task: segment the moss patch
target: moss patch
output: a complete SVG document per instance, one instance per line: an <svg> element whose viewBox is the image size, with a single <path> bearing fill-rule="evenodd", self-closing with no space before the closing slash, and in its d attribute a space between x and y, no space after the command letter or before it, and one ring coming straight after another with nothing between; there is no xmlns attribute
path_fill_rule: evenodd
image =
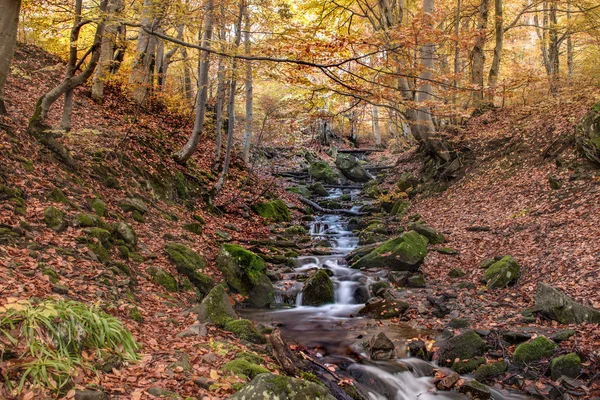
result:
<svg viewBox="0 0 600 400"><path fill-rule="evenodd" d="M64 216L65 216L64 212L60 210L53 206L49 206L51 207L46 208L44 212L44 221L47 226L53 230L58 231L64 228Z"/></svg>
<svg viewBox="0 0 600 400"><path fill-rule="evenodd" d="M95 214L101 217L105 215L106 211L106 205L104 201L101 199L97 198L92 200L90 205L93 210L94 210Z"/></svg>
<svg viewBox="0 0 600 400"><path fill-rule="evenodd" d="M303 291L303 305L318 306L325 304L333 303L335 301L333 284L329 276L325 270L320 269L307 281L305 283Z"/></svg>
<svg viewBox="0 0 600 400"><path fill-rule="evenodd" d="M464 360L464 359L456 361L452 364L451 369L460 374L468 373L473 371L479 366L485 363L486 359L483 357L475 357L473 358Z"/></svg>
<svg viewBox="0 0 600 400"><path fill-rule="evenodd" d="M67 203L69 201L68 200L64 193L60 189L55 187L51 191L48 196L48 200L55 202L63 203Z"/></svg>
<svg viewBox="0 0 600 400"><path fill-rule="evenodd" d="M557 347L557 345L544 336L540 336L528 342L524 343L517 346L513 355L514 362L521 364L540 361L544 358L547 358L553 355Z"/></svg>
<svg viewBox="0 0 600 400"><path fill-rule="evenodd" d="M255 212L264 218L272 221L279 222L290 221L290 212L288 207L283 201L279 200L273 200L275 201L254 204L252 207L253 211Z"/></svg>
<svg viewBox="0 0 600 400"><path fill-rule="evenodd" d="M423 262L427 254L427 249L428 239L414 231L409 231L398 237L385 242L370 253L356 261L351 268L381 268L386 267L393 270L405 270L415 272Z"/></svg>
<svg viewBox="0 0 600 400"><path fill-rule="evenodd" d="M479 381L484 381L489 380L501 375L507 371L507 365L504 361L495 362L481 365L475 370L474 375L475 379Z"/></svg>
<svg viewBox="0 0 600 400"><path fill-rule="evenodd" d="M550 364L551 375L552 379L556 381L562 376L566 376L572 378L576 378L579 376L581 369L581 361L579 357L576 353L570 353L553 359Z"/></svg>
<svg viewBox="0 0 600 400"><path fill-rule="evenodd" d="M269 373L269 370L263 367L250 362L244 359L236 359L229 362L224 365L222 370L225 372L231 372L236 375L243 378L248 378L252 379L258 375L264 373Z"/></svg>
<svg viewBox="0 0 600 400"><path fill-rule="evenodd" d="M483 279L487 284L489 288L502 288L517 281L520 276L520 266L512 256L506 256L495 262L488 267L483 275Z"/></svg>
<svg viewBox="0 0 600 400"><path fill-rule="evenodd" d="M151 277L153 281L166 289L170 292L176 292L178 288L177 287L177 283L174 277L169 273L163 269L155 266L150 266L146 271Z"/></svg>
<svg viewBox="0 0 600 400"><path fill-rule="evenodd" d="M246 340L253 343L262 344L266 343L265 337L260 333L256 329L252 322L246 319L240 319L236 320L232 320L225 325L225 330L229 331L241 339Z"/></svg>

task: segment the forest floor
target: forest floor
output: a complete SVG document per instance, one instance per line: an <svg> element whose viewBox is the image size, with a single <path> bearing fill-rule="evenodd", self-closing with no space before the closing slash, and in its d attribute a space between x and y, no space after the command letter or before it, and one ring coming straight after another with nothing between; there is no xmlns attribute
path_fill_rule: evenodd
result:
<svg viewBox="0 0 600 400"><path fill-rule="evenodd" d="M87 88L77 89L72 131L61 139L72 151L79 168L75 173L63 167L26 132L27 121L39 96L62 78L64 64L35 48L22 46L17 51L7 92L10 117L0 120L0 186L20 189L22 202L0 195L0 228L11 227L18 235L0 243L0 306L17 299L65 297L89 304L101 304L105 311L120 318L141 344L142 361L107 372L82 371L74 380L75 388L95 386L122 398L149 398L146 389L159 386L182 395L208 399L228 397L244 380L221 371L222 366L242 351L259 352L269 370L277 371L276 362L258 348L241 342L230 333L211 327L207 336L178 337L197 319L189 310L195 303L194 291L168 293L145 274L149 264L177 274L163 250L165 242L182 242L207 258L206 274L220 280L213 262L223 239L247 245L253 239L272 237L275 229L251 211L251 206L270 192L290 203L300 205L294 195L284 190L285 184L266 174L250 174L236 157L226 187L214 200L216 212L202 202L202 191L216 181L213 170L214 140L205 139L187 171L168 157L184 143L193 121L160 109L143 112L120 96L118 88L110 87L102 107L91 101ZM569 96L569 101L552 100L491 111L473 119L452 140L465 156L465 175L435 190L425 190L412 199L409 214L419 213L424 221L444 233L457 255L444 255L431 251L422 268L431 292L438 294L454 291L458 281L472 281L477 288L456 292L459 317L471 319L473 327L484 329L523 326L520 311L533 305L536 283L543 281L558 287L577 300L600 309L600 202L600 174L577 158L572 141L573 126L592 104L595 93ZM81 212L90 213L90 200L101 196L107 206L106 222L125 220L133 226L139 238L138 257L120 260L131 268L133 275L107 275L107 268L78 240L84 228L71 226L59 234L45 226L43 213L49 205L62 209L70 220ZM585 325L571 326L578 334L561 344L561 351L581 353L586 375L597 379L587 384L589 397L599 389L600 326ZM524 268L517 286L493 291L481 290L479 265L485 258L512 254ZM419 176L424 172L413 152L394 154L386 152L370 156L373 161L397 165L394 173L388 173L381 187L392 188L402 172L410 171ZM412 305L402 322L438 330L445 328L450 318L436 318L428 311L419 311L427 293L416 290L407 293ZM122 211L118 202L132 195L143 199L148 206L141 223ZM194 214L206 221L200 234L189 233L183 226L195 222ZM530 325L554 331L568 327L539 319ZM66 202L54 202L50 195L57 187L68 197ZM559 190L549 188L549 173L563 182ZM467 274L453 281L447 272L458 267ZM57 105L48 122L58 124L61 107ZM175 176L184 176L188 188L174 186ZM43 272L49 267L57 273L58 283ZM149 181L170 194L158 196L158 188L148 189ZM65 294L58 294L56 283L67 288ZM0 397L10 397L0 382ZM468 229L475 226L485 228L475 233ZM35 398L31 390L23 398ZM116 249L110 257L120 259ZM0 363L3 375L7 364ZM296 221L301 212L293 211Z"/></svg>

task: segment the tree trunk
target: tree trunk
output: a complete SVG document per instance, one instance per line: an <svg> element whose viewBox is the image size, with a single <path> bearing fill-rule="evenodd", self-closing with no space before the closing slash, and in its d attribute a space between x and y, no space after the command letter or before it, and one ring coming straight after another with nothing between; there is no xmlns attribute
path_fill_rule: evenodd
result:
<svg viewBox="0 0 600 400"><path fill-rule="evenodd" d="M375 138L375 142L376 146L380 146L381 144L381 136L379 124L379 114L378 107L374 105L372 107L372 117L373 133Z"/></svg>
<svg viewBox="0 0 600 400"><path fill-rule="evenodd" d="M569 30L567 34L567 71L568 77L572 77L574 68L573 59L573 48L571 30L571 2L569 1L567 5L567 17L568 25L567 29Z"/></svg>
<svg viewBox="0 0 600 400"><path fill-rule="evenodd" d="M10 72L10 65L13 57L16 44L19 17L21 4L21 0L0 0L0 8L3 12L0 12L0 115L5 115L7 111L5 104L5 86L7 78Z"/></svg>
<svg viewBox="0 0 600 400"><path fill-rule="evenodd" d="M131 88L131 98L139 105L144 105L147 99L149 93L153 85L153 67L155 63L155 55L157 43L156 37L147 33L141 28L138 33L138 39L135 58L133 62L129 79L129 85ZM141 25L151 30L157 28L158 22L155 18L155 9L156 5L153 0L144 0L141 21Z"/></svg>
<svg viewBox="0 0 600 400"><path fill-rule="evenodd" d="M216 114L216 141L215 162L219 161L221 156L222 146L223 120L223 111L226 87L224 80L224 58L219 56L217 76L217 91ZM221 4L221 13L222 21L220 26L219 37L222 44L221 47L221 51L225 50L225 38L224 15L224 6Z"/></svg>
<svg viewBox="0 0 600 400"><path fill-rule="evenodd" d="M64 163L75 169L75 164L67 149L60 143L56 139L55 135L46 124L45 121L50 108L61 96L86 82L91 76L94 71L100 56L100 50L104 29L104 19L99 19L91 49L91 55L90 60L85 69L80 74L68 76L57 86L49 91L39 98L36 104L34 114L29 121L28 132L38 139L38 140L56 154ZM105 13L107 6L107 0L102 0L100 4L100 12Z"/></svg>
<svg viewBox="0 0 600 400"><path fill-rule="evenodd" d="M82 24L82 0L75 0L75 13L74 20L70 35L69 59L66 67L65 76L65 80L72 78L75 72L78 56L78 44L79 34L82 27L81 22ZM71 125L71 119L73 104L73 89L66 91L64 95L64 102L63 111L60 128L66 132L70 131Z"/></svg>
<svg viewBox="0 0 600 400"><path fill-rule="evenodd" d="M478 10L477 19L477 30L478 34L476 38L472 54L472 64L471 83L475 86L475 90L472 93L473 106L477 109L483 104L484 82L484 76L485 54L484 50L486 39L486 32L489 10L489 0L481 0Z"/></svg>
<svg viewBox="0 0 600 400"><path fill-rule="evenodd" d="M502 0L495 0L495 40L494 55L488 78L488 85L493 88L496 84L499 76L501 59L503 47L504 30L503 21L503 5ZM493 91L490 91L489 102L493 106Z"/></svg>
<svg viewBox="0 0 600 400"><path fill-rule="evenodd" d="M107 20L100 51L100 57L97 68L94 74L92 83L91 94L92 99L97 102L102 102L104 93L104 85L111 69L111 65L113 61L117 39L119 32L119 23L115 20L123 8L123 4L122 0L109 0L107 12Z"/></svg>
<svg viewBox="0 0 600 400"><path fill-rule="evenodd" d="M558 89L559 70L560 52L560 43L558 35L557 18L557 4L555 0L550 3L549 20L549 36L548 57L548 61L550 69L550 89L551 93L556 93Z"/></svg>
<svg viewBox="0 0 600 400"><path fill-rule="evenodd" d="M243 139L243 161L248 165L250 158L250 149L253 130L253 81L252 62L248 60L246 64L245 94L246 98L246 112L245 131ZM250 56L250 36L251 38L250 30L251 28L248 5L245 8L245 36L244 40L245 46L245 51L246 55Z"/></svg>
<svg viewBox="0 0 600 400"><path fill-rule="evenodd" d="M454 79L453 81L454 91L452 99L453 104L457 104L458 80L458 76L460 72L460 43L459 38L460 28L461 6L461 0L457 0L457 6L455 26L455 37L454 60Z"/></svg>
<svg viewBox="0 0 600 400"><path fill-rule="evenodd" d="M223 187L226 181L230 163L235 121L235 95L237 82L236 79L236 75L238 64L238 58L233 58L231 71L232 71L228 103L228 131L225 157L221 174L212 191L213 196L219 192ZM240 45L241 41L241 36L242 20L245 10L246 5L245 0L240 0L240 9L236 24L234 51L236 51Z"/></svg>
<svg viewBox="0 0 600 400"><path fill-rule="evenodd" d="M202 51L201 56L198 74L199 74L199 84L197 96L196 114L192 133L187 142L181 150L173 155L174 160L180 164L185 164L195 151L198 145L204 128L204 124L208 89L208 76L210 64L210 53L207 51ZM202 39L202 47L206 48L210 48L212 40L212 34L214 18L214 0L207 0L206 5L206 21Z"/></svg>

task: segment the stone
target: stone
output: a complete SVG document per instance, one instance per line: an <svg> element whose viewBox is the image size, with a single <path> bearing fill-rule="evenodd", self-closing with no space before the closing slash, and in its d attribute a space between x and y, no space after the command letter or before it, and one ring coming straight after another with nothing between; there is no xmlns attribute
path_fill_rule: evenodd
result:
<svg viewBox="0 0 600 400"><path fill-rule="evenodd" d="M229 233L225 231L221 230L216 230L214 236L220 241L228 242L232 240L232 235Z"/></svg>
<svg viewBox="0 0 600 400"><path fill-rule="evenodd" d="M517 346L513 355L514 362L520 364L525 364L533 362L541 361L542 359L551 357L554 353L557 347L557 345L544 336L538 336L538 337L530 341Z"/></svg>
<svg viewBox="0 0 600 400"><path fill-rule="evenodd" d="M468 359L462 359L454 361L451 366L451 369L460 374L464 374L469 373L473 371L478 367L486 362L485 357L475 357Z"/></svg>
<svg viewBox="0 0 600 400"><path fill-rule="evenodd" d="M46 208L44 212L44 221L47 226L51 229L58 232L62 231L66 228L66 224L64 220L65 213L54 206L49 206L51 207Z"/></svg>
<svg viewBox="0 0 600 400"><path fill-rule="evenodd" d="M316 161L311 163L308 170L309 175L316 180L329 184L339 184L339 176L331 167L326 161Z"/></svg>
<svg viewBox="0 0 600 400"><path fill-rule="evenodd" d="M163 388L155 386L148 389L147 390L148 393L153 396L161 398L174 399L181 399L181 397L176 393Z"/></svg>
<svg viewBox="0 0 600 400"><path fill-rule="evenodd" d="M389 288L390 288L390 284L388 282L384 281L378 281L373 283L370 287L371 293L373 296L377 296L382 292Z"/></svg>
<svg viewBox="0 0 600 400"><path fill-rule="evenodd" d="M409 172L405 172L403 173L402 173L396 184L399 189L404 192L411 188L415 188L418 184L419 182L418 178L413 175L413 174Z"/></svg>
<svg viewBox="0 0 600 400"><path fill-rule="evenodd" d="M298 186L288 187L286 190L292 193L295 193L301 196L308 197L310 196L311 192L307 186L301 185L296 185Z"/></svg>
<svg viewBox="0 0 600 400"><path fill-rule="evenodd" d="M403 287L407 286L408 280L411 275L412 274L408 271L390 271L387 278L390 282L399 287Z"/></svg>
<svg viewBox="0 0 600 400"><path fill-rule="evenodd" d="M421 222L414 222L409 225L409 230L413 230L420 234L424 236L428 239L430 244L441 244L446 240L444 235L440 233L432 227Z"/></svg>
<svg viewBox="0 0 600 400"><path fill-rule="evenodd" d="M542 312L547 316L563 324L568 324L591 323L600 324L600 310L595 309L576 302L559 290L547 284L540 282L537 286L535 298L535 304L534 309Z"/></svg>
<svg viewBox="0 0 600 400"><path fill-rule="evenodd" d="M481 365L474 371L474 376L476 380L480 381L484 381L491 380L503 374L507 371L507 363L503 361L499 361Z"/></svg>
<svg viewBox="0 0 600 400"><path fill-rule="evenodd" d="M424 288L426 287L426 283L425 278L422 274L413 274L408 278L407 285L405 286L412 288Z"/></svg>
<svg viewBox="0 0 600 400"><path fill-rule="evenodd" d="M464 360L484 355L486 347L485 341L473 330L470 330L466 332L448 339L445 343L443 343L438 352L438 359L441 366L449 366L453 364L456 359Z"/></svg>
<svg viewBox="0 0 600 400"><path fill-rule="evenodd" d="M195 223L189 223L184 225L183 228L188 231L195 234L200 235L202 234L203 226L204 225L198 222L193 222Z"/></svg>
<svg viewBox="0 0 600 400"><path fill-rule="evenodd" d="M552 380L556 381L562 376L566 376L570 378L576 378L580 375L581 369L581 361L579 357L576 353L570 353L565 355L557 357L551 360L550 365L551 376Z"/></svg>
<svg viewBox="0 0 600 400"><path fill-rule="evenodd" d="M395 216L398 218L402 218L406 213L407 212L409 207L410 207L410 202L403 200L397 200L391 208L390 215Z"/></svg>
<svg viewBox="0 0 600 400"><path fill-rule="evenodd" d="M555 342L558 343L568 340L568 339L576 334L576 331L571 329L566 329L568 330L564 330L558 331L552 334L550 338Z"/></svg>
<svg viewBox="0 0 600 400"><path fill-rule="evenodd" d="M347 179L357 182L366 182L372 179L372 176L368 172L362 165L358 159L350 154L338 153L335 163L337 167Z"/></svg>
<svg viewBox="0 0 600 400"><path fill-rule="evenodd" d="M68 294L69 290L68 286L61 284L56 283L52 285L52 290L54 293L61 294L65 295Z"/></svg>
<svg viewBox="0 0 600 400"><path fill-rule="evenodd" d="M515 283L520 278L520 266L512 256L504 256L504 257L490 265L486 270L482 278L483 282L487 283L488 288L493 289L506 287L511 284Z"/></svg>
<svg viewBox="0 0 600 400"><path fill-rule="evenodd" d="M106 205L105 203L102 199L96 198L91 201L90 206L99 217L103 217L105 215L106 211Z"/></svg>
<svg viewBox="0 0 600 400"><path fill-rule="evenodd" d="M223 275L224 279L229 287L233 290L245 296L249 296L249 302L254 307L261 308L268 307L274 299L274 289L271 282L265 274L266 270L266 263L260 256L240 246L231 244L223 244L216 258L216 267Z"/></svg>
<svg viewBox="0 0 600 400"><path fill-rule="evenodd" d="M305 399L318 400L336 400L324 386L305 380L284 376L265 373L257 375L254 379L238 392L229 398L231 400L268 400L272 399L285 400Z"/></svg>
<svg viewBox="0 0 600 400"><path fill-rule="evenodd" d="M48 195L48 200L55 202L61 203L65 203L69 202L63 191L58 188L54 187Z"/></svg>
<svg viewBox="0 0 600 400"><path fill-rule="evenodd" d="M208 333L208 329L206 325L207 324L202 324L197 322L193 324L184 331L181 332L176 335L178 337L184 337L182 338L189 337L198 336L203 337L207 335Z"/></svg>
<svg viewBox="0 0 600 400"><path fill-rule="evenodd" d="M94 214L81 213L76 216L74 222L75 226L84 227L101 227L106 225L101 219L101 218Z"/></svg>
<svg viewBox="0 0 600 400"><path fill-rule="evenodd" d="M332 281L326 271L319 269L313 276L306 281L303 290L302 305L319 306L325 304L334 303L334 290Z"/></svg>
<svg viewBox="0 0 600 400"><path fill-rule="evenodd" d="M84 230L85 233L91 237L98 239L98 240L102 245L106 247L110 245L111 235L111 234L108 230L101 228L95 227L91 227L93 228L88 228Z"/></svg>
<svg viewBox="0 0 600 400"><path fill-rule="evenodd" d="M212 323L221 328L225 328L226 325L233 320L236 320L238 317L233 308L229 298L225 290L225 284L219 284L212 289L205 297L200 305L193 310L197 313L199 323Z"/></svg>
<svg viewBox="0 0 600 400"><path fill-rule="evenodd" d="M384 332L379 332L370 339L369 344L369 353L371 360L376 361L385 361L393 359L396 357L395 346L393 342L386 336Z"/></svg>
<svg viewBox="0 0 600 400"><path fill-rule="evenodd" d="M428 361L430 356L428 351L427 346L423 340L420 339L416 340L410 341L407 345L408 350L411 357L415 357L423 360Z"/></svg>
<svg viewBox="0 0 600 400"><path fill-rule="evenodd" d="M268 374L269 370L263 367L253 363L245 359L235 359L225 364L222 369L225 372L231 372L239 377L252 379L261 374Z"/></svg>
<svg viewBox="0 0 600 400"><path fill-rule="evenodd" d="M597 165L600 165L600 101L592 106L590 110L583 118L575 128L575 139L577 147L580 153L589 160Z"/></svg>
<svg viewBox="0 0 600 400"><path fill-rule="evenodd" d="M449 327L455 329L461 329L469 327L471 323L469 319L454 318L456 319L452 319L449 323Z"/></svg>
<svg viewBox="0 0 600 400"><path fill-rule="evenodd" d="M395 238L385 242L366 255L359 259L350 266L353 268L388 268L391 270L416 272L424 260L427 254L427 249L428 239L414 231L409 231Z"/></svg>
<svg viewBox="0 0 600 400"><path fill-rule="evenodd" d="M452 268L448 273L448 277L455 279L455 278L459 278L465 276L465 272L463 271L459 268Z"/></svg>
<svg viewBox="0 0 600 400"><path fill-rule="evenodd" d="M88 246L96 260L104 264L107 264L110 260L110 256L108 252L105 247L100 244L96 243L89 243Z"/></svg>
<svg viewBox="0 0 600 400"><path fill-rule="evenodd" d="M285 203L278 199L270 202L265 202L259 203L252 205L252 210L256 213L262 217L271 221L278 222L285 222L290 221L290 213L289 209Z"/></svg>
<svg viewBox="0 0 600 400"><path fill-rule="evenodd" d="M262 344L266 343L266 339L256 328L252 322L246 319L240 319L236 320L232 320L225 325L224 329L233 333L233 334L241 339L251 342L251 343Z"/></svg>
<svg viewBox="0 0 600 400"><path fill-rule="evenodd" d="M175 292L178 290L177 283L174 277L170 273L163 269L155 266L151 266L146 269L146 272L149 274L153 281L166 289L170 292Z"/></svg>
<svg viewBox="0 0 600 400"><path fill-rule="evenodd" d="M116 222L113 227L113 235L118 239L122 239L128 247L132 248L136 248L138 240L136 232L130 224L123 222Z"/></svg>
<svg viewBox="0 0 600 400"><path fill-rule="evenodd" d="M408 303L401 301L389 299L371 298L365 305L365 306L358 311L359 315L377 319L389 319L398 317L408 310L410 306Z"/></svg>
<svg viewBox="0 0 600 400"><path fill-rule="evenodd" d="M548 182L551 189L555 190L559 190L562 186L562 182L555 176L551 174L549 174L547 178L548 178Z"/></svg>
<svg viewBox="0 0 600 400"><path fill-rule="evenodd" d="M75 400L108 400L109 396L103 392L102 391L88 390L76 390L75 393L75 397L74 395Z"/></svg>
<svg viewBox="0 0 600 400"><path fill-rule="evenodd" d="M135 210L131 213L131 215L132 219L137 222L140 223L145 223L144 217L143 216L139 211Z"/></svg>
<svg viewBox="0 0 600 400"><path fill-rule="evenodd" d="M178 272L187 277L194 286L204 295L208 293L214 285L213 279L198 270L204 270L206 263L203 256L182 244L176 243L167 243L165 246L165 251L169 257L169 258L175 265Z"/></svg>
<svg viewBox="0 0 600 400"><path fill-rule="evenodd" d="M122 200L119 204L120 208L125 212L130 212L137 211L143 215L148 211L148 207L146 205L143 200L135 198L129 198Z"/></svg>
<svg viewBox="0 0 600 400"><path fill-rule="evenodd" d="M471 399L484 400L488 400L492 397L490 388L487 386L475 380L471 380L466 382L460 389L460 392L467 395Z"/></svg>
<svg viewBox="0 0 600 400"><path fill-rule="evenodd" d="M315 195L324 197L329 195L328 191L325 189L321 182L316 182L310 186L309 187L310 192Z"/></svg>

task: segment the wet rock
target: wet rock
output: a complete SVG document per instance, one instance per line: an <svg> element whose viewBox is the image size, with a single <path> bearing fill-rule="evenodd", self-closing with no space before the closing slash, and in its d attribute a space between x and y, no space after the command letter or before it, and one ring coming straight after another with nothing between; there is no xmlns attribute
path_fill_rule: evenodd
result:
<svg viewBox="0 0 600 400"><path fill-rule="evenodd" d="M266 270L266 264L264 260L256 254L238 245L226 244L222 245L216 260L217 269L222 272L224 278L230 288L239 293L245 296L249 296L248 302L254 307L261 308L268 307L274 300L274 289L272 283L265 274Z"/></svg>
<svg viewBox="0 0 600 400"><path fill-rule="evenodd" d="M506 362L502 361L497 361L499 362L494 362L487 364L480 365L475 371L474 374L475 379L479 381L484 381L491 380L503 374L507 371L507 366Z"/></svg>
<svg viewBox="0 0 600 400"><path fill-rule="evenodd" d="M409 229L415 231L428 239L430 244L439 244L444 243L445 239L444 235L440 233L432 227L421 222L415 222L409 225Z"/></svg>
<svg viewBox="0 0 600 400"><path fill-rule="evenodd" d="M376 319L389 319L398 317L408 310L410 306L408 303L401 301L388 299L372 298L357 312L361 315Z"/></svg>
<svg viewBox="0 0 600 400"><path fill-rule="evenodd" d="M290 213L289 209L285 203L278 199L270 202L259 203L252 205L252 210L259 215L264 218L276 222L285 222L290 221Z"/></svg>
<svg viewBox="0 0 600 400"><path fill-rule="evenodd" d="M178 272L187 277L190 281L203 295L208 293L214 285L214 281L208 276L198 271L204 269L206 265L206 262L202 256L198 253L184 245L177 243L167 243L164 248L169 258L175 265Z"/></svg>
<svg viewBox="0 0 600 400"><path fill-rule="evenodd" d="M475 380L471 380L466 382L460 389L460 392L466 394L469 398L474 399L483 400L487 400L491 399L491 391L489 387Z"/></svg>
<svg viewBox="0 0 600 400"><path fill-rule="evenodd" d="M286 400L303 399L326 400L336 400L324 386L305 380L267 373L258 374L250 383L228 399L233 400L258 400L273 399Z"/></svg>
<svg viewBox="0 0 600 400"><path fill-rule="evenodd" d="M576 378L580 375L581 369L581 361L579 357L576 353L570 353L565 355L552 359L550 365L551 377L554 381L558 380L562 376L566 376L570 378Z"/></svg>
<svg viewBox="0 0 600 400"><path fill-rule="evenodd" d="M456 359L464 360L483 355L485 351L486 346L485 342L475 331L471 330L464 333L448 339L440 348L438 355L439 364L448 366L453 364Z"/></svg>
<svg viewBox="0 0 600 400"><path fill-rule="evenodd" d="M385 281L380 281L373 283L370 288L372 296L379 296L379 294L390 287L389 283Z"/></svg>
<svg viewBox="0 0 600 400"><path fill-rule="evenodd" d="M398 271L407 271L416 272L424 260L427 254L427 247L428 239L414 231L409 231L398 237L385 242L376 248L371 252L352 264L352 268L387 268Z"/></svg>
<svg viewBox="0 0 600 400"><path fill-rule="evenodd" d="M210 322L221 328L223 328L231 321L238 318L238 317L233 308L229 298L225 290L225 284L219 284L210 291L203 300L201 304L194 309L197 314L199 322L202 323Z"/></svg>
<svg viewBox="0 0 600 400"><path fill-rule="evenodd" d="M512 256L504 256L503 258L495 262L488 267L485 272L482 279L487 284L488 288L494 289L497 288L503 288L516 282L520 276L520 266Z"/></svg>
<svg viewBox="0 0 600 400"><path fill-rule="evenodd" d="M370 339L369 344L369 353L371 360L378 361L384 361L394 359L396 356L394 343L386 336L384 332L379 332Z"/></svg>
<svg viewBox="0 0 600 400"><path fill-rule="evenodd" d="M337 167L342 173L345 177L352 181L359 182L366 182L372 179L371 175L366 171L357 158L353 156L348 154L338 153L335 163Z"/></svg>
<svg viewBox="0 0 600 400"><path fill-rule="evenodd" d="M547 316L564 324L583 323L593 323L600 324L600 311L576 302L559 290L549 285L540 282L537 287L535 298L535 309L541 311Z"/></svg>
<svg viewBox="0 0 600 400"><path fill-rule="evenodd" d="M334 291L333 284L328 274L322 270L318 270L312 277L305 282L302 300L303 305L318 306L330 303L334 303Z"/></svg>
<svg viewBox="0 0 600 400"><path fill-rule="evenodd" d="M422 360L428 361L430 358L430 356L425 343L422 339L409 342L407 346L410 353L410 356L418 358Z"/></svg>
<svg viewBox="0 0 600 400"><path fill-rule="evenodd" d="M327 183L328 184L339 184L339 176L331 167L326 161L314 161L310 166L308 171L310 176L314 178L315 180Z"/></svg>
<svg viewBox="0 0 600 400"><path fill-rule="evenodd" d="M366 285L359 285L355 290L353 294L354 299L357 304L361 304L366 303L369 299L370 298L369 291Z"/></svg>
<svg viewBox="0 0 600 400"><path fill-rule="evenodd" d="M440 390L448 390L452 389L454 385L458 382L460 378L459 374L453 371L449 370L444 370L444 372L445 376L437 381L436 383L436 387Z"/></svg>
<svg viewBox="0 0 600 400"><path fill-rule="evenodd" d="M522 364L540 361L542 359L551 357L554 353L557 347L557 345L544 336L540 336L528 342L524 343L517 346L513 355L514 362Z"/></svg>

